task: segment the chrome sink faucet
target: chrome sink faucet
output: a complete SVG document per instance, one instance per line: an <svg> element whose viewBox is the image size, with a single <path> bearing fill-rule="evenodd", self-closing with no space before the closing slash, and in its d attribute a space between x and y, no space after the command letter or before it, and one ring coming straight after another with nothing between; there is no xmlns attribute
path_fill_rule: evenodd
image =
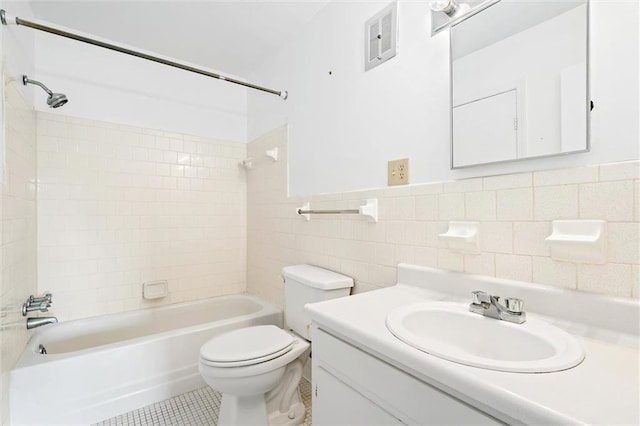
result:
<svg viewBox="0 0 640 426"><path fill-rule="evenodd" d="M483 291L472 291L473 301L469 306L469 311L493 318L520 324L526 321L526 313L522 310L524 302L520 299L514 298L504 298L505 304L499 302L500 297L489 294Z"/></svg>

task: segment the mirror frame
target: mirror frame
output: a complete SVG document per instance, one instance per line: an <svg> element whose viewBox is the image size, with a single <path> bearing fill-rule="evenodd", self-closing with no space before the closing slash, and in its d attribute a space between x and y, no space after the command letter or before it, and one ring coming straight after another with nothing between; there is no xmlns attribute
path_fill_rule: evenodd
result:
<svg viewBox="0 0 640 426"><path fill-rule="evenodd" d="M584 153L590 152L591 148L591 112L594 108L590 90L591 82L591 72L590 67L591 63L590 26L591 0L585 0L586 10L586 37L585 41L586 47L586 97L585 101L586 125L586 144L585 149L526 157L460 166L454 166L453 125L453 54L452 29L456 26L477 14L504 0L488 0L470 10L464 15L438 28L439 31L448 27L449 43L449 120L450 169L455 170L465 169L475 167L509 163L545 158Z"/></svg>

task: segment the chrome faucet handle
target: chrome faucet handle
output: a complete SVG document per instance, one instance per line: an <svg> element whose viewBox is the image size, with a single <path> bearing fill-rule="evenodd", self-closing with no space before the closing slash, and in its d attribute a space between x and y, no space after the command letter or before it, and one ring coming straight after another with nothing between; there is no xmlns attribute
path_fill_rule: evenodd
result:
<svg viewBox="0 0 640 426"><path fill-rule="evenodd" d="M52 302L52 293L46 293L45 295L41 297L37 297L33 295L29 296L28 303L30 304L46 302L50 305Z"/></svg>
<svg viewBox="0 0 640 426"><path fill-rule="evenodd" d="M522 299L514 298L505 298L505 305L507 310L512 313L516 313L518 314L523 312L523 308L524 302Z"/></svg>
<svg viewBox="0 0 640 426"><path fill-rule="evenodd" d="M30 312L38 310L41 312L47 312L49 307L51 306L49 302L45 301L39 303L37 302L33 303L29 302L25 302L22 307L22 316L26 316L28 312Z"/></svg>
<svg viewBox="0 0 640 426"><path fill-rule="evenodd" d="M481 305L483 303L491 303L491 295L483 291L472 291L473 300L473 304L477 305Z"/></svg>

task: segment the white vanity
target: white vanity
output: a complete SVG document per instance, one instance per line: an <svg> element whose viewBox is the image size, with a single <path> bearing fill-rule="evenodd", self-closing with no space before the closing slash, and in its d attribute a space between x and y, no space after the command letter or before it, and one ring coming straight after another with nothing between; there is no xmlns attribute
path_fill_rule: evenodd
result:
<svg viewBox="0 0 640 426"><path fill-rule="evenodd" d="M638 346L640 304L636 301L606 297L579 292L485 277L478 277L400 264L396 286L341 299L307 306L313 317L313 416L315 425L432 424L640 424L639 355ZM475 290L523 300L528 322L557 331L560 340L550 343L555 353L532 354L527 362L526 338L519 340L519 324L509 324L507 333L492 325L503 320L484 317L464 309L454 315L477 315L478 325L473 322L475 317L465 318L470 327L450 325L457 320L440 319L444 333L431 332L424 335L440 335L460 359L456 362L445 359L448 354L433 355L395 336L386 323L400 312L424 312L424 307L439 306L455 309L468 306ZM536 365L536 358L572 355L571 362L557 369L578 363L574 368L542 373L497 371L517 361L527 365ZM470 349L495 363L480 367L464 358L466 341L456 345L457 336L473 340L476 329L479 336L492 335L487 350ZM420 314L403 323L409 328L420 329L420 321L429 322L435 317Z"/></svg>

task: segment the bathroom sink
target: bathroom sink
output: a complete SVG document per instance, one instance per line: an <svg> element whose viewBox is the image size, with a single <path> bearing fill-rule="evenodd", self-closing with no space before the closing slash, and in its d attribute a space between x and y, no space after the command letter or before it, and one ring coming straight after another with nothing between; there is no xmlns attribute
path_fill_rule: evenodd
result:
<svg viewBox="0 0 640 426"><path fill-rule="evenodd" d="M558 371L571 368L579 364L584 358L584 349L573 337L562 330L543 321L529 318L523 324L516 324L469 312L468 305L456 303L438 302L426 302L399 307L389 313L386 319L386 326L393 335L410 346L435 356L451 361L475 367L500 371L526 373L538 373Z"/></svg>

